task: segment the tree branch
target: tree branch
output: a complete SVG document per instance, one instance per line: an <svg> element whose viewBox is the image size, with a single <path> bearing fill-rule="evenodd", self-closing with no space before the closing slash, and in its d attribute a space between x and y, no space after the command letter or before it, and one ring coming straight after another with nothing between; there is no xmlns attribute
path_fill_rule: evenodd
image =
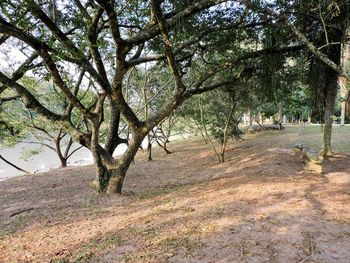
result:
<svg viewBox="0 0 350 263"><path fill-rule="evenodd" d="M280 15L274 11L269 9L256 6L256 5L249 0L237 0L242 4L253 10L257 10L261 13L267 16L271 16L277 19L283 24L289 27L292 31L304 44L311 52L315 54L318 58L335 71L341 76L346 77L344 78L350 79L350 75L343 71L341 67L328 58L328 56L319 50L312 42L308 40L302 32L295 26L290 22L289 22L287 17L284 15Z"/></svg>
<svg viewBox="0 0 350 263"><path fill-rule="evenodd" d="M155 16L161 33L163 37L163 41L165 49L165 54L167 58L171 71L174 76L177 90L179 92L183 92L185 89L183 82L176 63L175 56L172 49L173 44L171 42L169 38L169 35L165 19L164 19L161 8L160 7L160 1L158 0L152 0L151 2L153 13Z"/></svg>
<svg viewBox="0 0 350 263"><path fill-rule="evenodd" d="M4 162L18 170L27 174L31 175L34 173L25 170L19 167L6 159L1 155L0 154L0 159L4 161Z"/></svg>
<svg viewBox="0 0 350 263"><path fill-rule="evenodd" d="M166 19L166 23L169 28L177 24L177 22L194 14L200 11L215 5L225 2L227 0L202 0L200 1L193 1L193 4L189 6L179 13L173 14L170 18ZM129 44L133 46L141 44L147 41L160 34L160 29L158 25L153 25L152 27L143 30L136 33L124 41Z"/></svg>

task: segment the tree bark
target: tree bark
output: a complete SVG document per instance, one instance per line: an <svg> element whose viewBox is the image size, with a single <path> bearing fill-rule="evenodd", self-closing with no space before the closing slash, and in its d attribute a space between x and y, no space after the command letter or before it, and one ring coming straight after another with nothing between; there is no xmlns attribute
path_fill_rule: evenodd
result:
<svg viewBox="0 0 350 263"><path fill-rule="evenodd" d="M159 148L160 147L164 150L166 154L171 154L172 152L167 149L167 146L166 146L169 141L167 140L164 141L164 142L161 140L158 139L154 141L158 144Z"/></svg>
<svg viewBox="0 0 350 263"><path fill-rule="evenodd" d="M343 77L339 77L340 94L341 100L342 98L341 107L341 125L343 126L345 125L345 121L346 109L348 107L348 103L346 99L347 95L348 97L348 92L347 87L348 81L347 79ZM350 55L350 45L347 41L346 43L342 44L341 57L341 67L344 72L349 72L350 68L350 61L349 63ZM348 26L346 34L346 37L350 37L350 26Z"/></svg>
<svg viewBox="0 0 350 263"><path fill-rule="evenodd" d="M337 72L336 72L332 70L328 75L328 85L326 97L326 102L324 114L324 119L325 125L324 123L323 140L323 146L320 154L325 158L327 155L331 154L331 145L332 129L332 125L333 121L332 116L334 108L337 92L337 82L338 76Z"/></svg>
<svg viewBox="0 0 350 263"><path fill-rule="evenodd" d="M61 166L62 168L67 167L67 159L65 158L60 158Z"/></svg>
<svg viewBox="0 0 350 263"><path fill-rule="evenodd" d="M147 147L148 157L148 161L152 161L152 144L149 140L148 143ZM148 139L150 140L150 135Z"/></svg>
<svg viewBox="0 0 350 263"><path fill-rule="evenodd" d="M57 136L56 135L55 142L56 152L58 156L61 163L61 167L66 167L67 165L67 158L64 156L63 155L61 149L61 142L63 137L61 136L62 132L62 130L60 130L60 131ZM69 147L71 146L71 143L70 143L66 146Z"/></svg>
<svg viewBox="0 0 350 263"><path fill-rule="evenodd" d="M105 149L112 155L117 146L121 143L118 133L120 120L120 113L118 109L115 101L111 100L110 111L111 116L107 138Z"/></svg>
<svg viewBox="0 0 350 263"><path fill-rule="evenodd" d="M121 194L125 176L127 171L137 152L141 144L144 137L145 136L139 135L137 135L133 134L131 141L127 150L120 158L115 168L109 169L108 173L109 171L110 176L107 189L107 193L111 194L116 193Z"/></svg>
<svg viewBox="0 0 350 263"><path fill-rule="evenodd" d="M346 102L344 99L341 103L341 114L340 119L341 119L340 123L342 127L345 126L345 120L346 106Z"/></svg>
<svg viewBox="0 0 350 263"><path fill-rule="evenodd" d="M249 110L249 127L252 127L253 123L253 117L252 110Z"/></svg>

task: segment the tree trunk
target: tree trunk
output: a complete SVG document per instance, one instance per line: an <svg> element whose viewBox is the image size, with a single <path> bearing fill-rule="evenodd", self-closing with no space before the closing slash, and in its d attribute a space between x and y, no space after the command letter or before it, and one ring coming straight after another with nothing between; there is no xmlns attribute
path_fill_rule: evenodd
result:
<svg viewBox="0 0 350 263"><path fill-rule="evenodd" d="M62 158L62 160L60 157L61 167L65 168L63 167L67 167L67 159L66 158Z"/></svg>
<svg viewBox="0 0 350 263"><path fill-rule="evenodd" d="M163 145L160 141L159 143L159 140L156 140L156 142L166 153L167 154L171 154L172 152L167 149L167 146L166 146L169 141L166 139L163 143Z"/></svg>
<svg viewBox="0 0 350 263"><path fill-rule="evenodd" d="M163 147L162 147L166 153L167 154L171 154L172 152L167 149L167 143L169 142L167 138L164 142Z"/></svg>
<svg viewBox="0 0 350 263"><path fill-rule="evenodd" d="M347 86L348 82L346 78L342 77L339 77L340 94L341 100L342 98L341 107L341 125L344 126L345 124L345 118L347 105L347 101L346 98L348 94ZM350 43L346 42L342 44L341 51L341 67L344 72L349 72L350 68ZM346 33L346 38L350 37L350 26L348 26Z"/></svg>
<svg viewBox="0 0 350 263"><path fill-rule="evenodd" d="M67 158L64 157L61 150L61 140L62 142L61 131L56 138L55 140L55 144L57 156L58 156L61 163L61 167L66 167L67 165Z"/></svg>
<svg viewBox="0 0 350 263"><path fill-rule="evenodd" d="M280 124L280 128L281 126L283 119L282 121L283 116L282 118L283 109L282 104L280 101L279 105L278 109L279 107L278 114L278 124Z"/></svg>
<svg viewBox="0 0 350 263"><path fill-rule="evenodd" d="M148 161L152 161L152 143L150 142L148 142L147 150L148 154Z"/></svg>
<svg viewBox="0 0 350 263"><path fill-rule="evenodd" d="M259 118L258 116L259 122L262 126L264 124L263 119L262 113L260 111L258 114Z"/></svg>
<svg viewBox="0 0 350 263"><path fill-rule="evenodd" d="M225 153L223 150L220 154L220 159L219 157L220 163L224 163L225 161Z"/></svg>
<svg viewBox="0 0 350 263"><path fill-rule="evenodd" d="M341 117L340 115L341 123L340 121L341 126L344 126L345 124L345 118L346 106L346 102L344 99L341 103Z"/></svg>
<svg viewBox="0 0 350 263"><path fill-rule="evenodd" d="M251 110L249 110L249 127L252 127L253 123L253 115Z"/></svg>
<svg viewBox="0 0 350 263"><path fill-rule="evenodd" d="M325 158L327 155L331 154L331 147L332 125L333 121L332 116L333 112L337 93L337 82L338 74L334 71L333 71L329 73L327 94L326 95L326 102L324 114L324 122L325 122L323 134L323 147L320 154Z"/></svg>
<svg viewBox="0 0 350 263"><path fill-rule="evenodd" d="M107 193L111 194L116 193L121 194L124 180L127 171L137 152L141 144L144 137L145 136L136 136L134 133L128 148L124 154L118 159L117 165L113 168L108 170L109 177L107 189Z"/></svg>

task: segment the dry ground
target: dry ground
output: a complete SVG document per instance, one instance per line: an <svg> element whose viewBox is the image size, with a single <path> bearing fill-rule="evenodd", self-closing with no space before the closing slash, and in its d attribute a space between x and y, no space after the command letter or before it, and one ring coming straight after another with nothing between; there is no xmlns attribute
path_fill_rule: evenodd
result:
<svg viewBox="0 0 350 263"><path fill-rule="evenodd" d="M0 182L0 262L204 262L350 262L350 156L345 153L339 153L326 163L324 173L320 175L304 171L301 157L291 150L293 144L300 141L312 145L312 139L319 138L311 128L300 136L298 128L289 128L281 132L277 131L252 135L248 140L230 145L225 164L218 164L210 148L197 138L171 143L168 148L175 153L166 156L159 149L154 152L154 162L145 162L146 154L140 152L125 181L125 194L121 196L108 196L95 194L88 186L95 174L92 166L68 168L34 176L24 176ZM343 152L350 143L350 133L348 129L346 133L335 135L339 147Z"/></svg>

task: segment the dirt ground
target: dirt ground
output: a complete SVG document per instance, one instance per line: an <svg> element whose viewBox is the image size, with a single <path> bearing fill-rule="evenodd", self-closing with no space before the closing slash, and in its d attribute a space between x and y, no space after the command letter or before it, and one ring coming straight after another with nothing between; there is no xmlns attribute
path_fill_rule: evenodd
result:
<svg viewBox="0 0 350 263"><path fill-rule="evenodd" d="M300 262L350 262L350 154L339 153L326 162L323 174L312 173L303 170L304 165L299 153L292 152L292 147L299 139L297 130L287 130L259 133L242 142L231 144L226 155L226 162L220 165L209 147L198 138L191 138L183 141L169 143L169 149L175 153L166 156L159 148L154 151L154 161L146 162L146 153L139 153L127 176L123 196L98 195L89 188L89 183L94 177L93 166L67 168L33 176L24 176L0 182L0 262L189 262Z"/></svg>

